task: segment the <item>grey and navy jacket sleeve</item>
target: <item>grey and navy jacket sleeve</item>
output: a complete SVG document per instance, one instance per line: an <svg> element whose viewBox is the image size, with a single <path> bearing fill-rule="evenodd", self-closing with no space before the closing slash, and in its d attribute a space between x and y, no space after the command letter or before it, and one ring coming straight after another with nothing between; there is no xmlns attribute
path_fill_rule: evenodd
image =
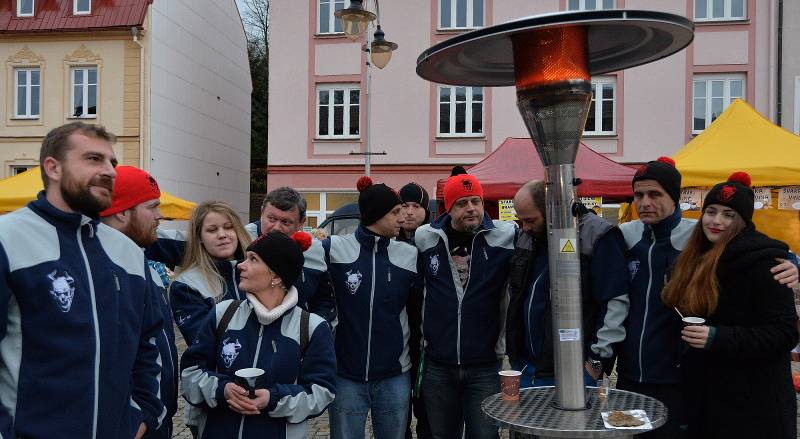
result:
<svg viewBox="0 0 800 439"><path fill-rule="evenodd" d="M9 320L9 304L12 299L12 292L9 286L9 265L6 253L4 248L0 246L0 281L0 352L2 352L2 359L4 363L7 357L7 352L6 343L3 342L6 337ZM4 386L0 391L0 437L5 438L12 438L16 437L14 430L14 423L13 414L6 409L12 402L16 402L16 392L12 393ZM4 369L13 365L3 364Z"/></svg>
<svg viewBox="0 0 800 439"><path fill-rule="evenodd" d="M159 228L157 231L157 241L145 249L145 254L148 259L160 262L174 270L176 266L180 265L184 255L187 238L187 233L179 230L163 230Z"/></svg>
<svg viewBox="0 0 800 439"><path fill-rule="evenodd" d="M336 318L336 308L330 276L327 271L327 265L325 257L325 252L321 243L318 239L313 239L311 247L304 252L304 263L301 275L295 283L298 293L298 306L322 317L331 324Z"/></svg>
<svg viewBox="0 0 800 439"><path fill-rule="evenodd" d="M330 328L321 317L311 314L309 321L309 341L305 354L302 359L298 378L296 383L287 384L283 383L276 383L268 389L270 393L270 400L266 409L269 415L276 418L284 418L291 423L298 423L321 414L333 401L335 393L336 367L336 358Z"/></svg>
<svg viewBox="0 0 800 439"><path fill-rule="evenodd" d="M206 296L198 290L179 280L175 280L170 284L169 291L173 315L176 323L181 334L188 345L196 338L205 318L214 305L214 299Z"/></svg>
<svg viewBox="0 0 800 439"><path fill-rule="evenodd" d="M181 371L181 380L184 397L188 403L194 406L208 408L223 407L227 405L224 396L224 386L231 381L226 374L217 373L217 347L216 330L217 322L230 302L221 302L221 303L207 313L198 329L196 336L182 356L180 365Z"/></svg>
<svg viewBox="0 0 800 439"><path fill-rule="evenodd" d="M158 429L166 416L167 410L160 398L161 370L159 363L159 352L156 341L162 333L164 325L164 320L161 314L160 304L155 300L157 292L153 290L154 285L147 262L143 259L145 278L145 284L148 291L146 295L146 304L144 310L138 351L134 365L132 376L133 396L132 395L134 409L141 412L142 420L147 426L147 431L154 431Z"/></svg>
<svg viewBox="0 0 800 439"><path fill-rule="evenodd" d="M598 239L593 248L593 256L591 260L590 274L594 301L599 305L599 309L593 332L590 337L590 356L605 363L613 363L618 345L625 339L626 335L624 324L628 316L629 304L629 278L626 259L626 251L624 239L619 229L613 228ZM612 364L604 364L610 373Z"/></svg>

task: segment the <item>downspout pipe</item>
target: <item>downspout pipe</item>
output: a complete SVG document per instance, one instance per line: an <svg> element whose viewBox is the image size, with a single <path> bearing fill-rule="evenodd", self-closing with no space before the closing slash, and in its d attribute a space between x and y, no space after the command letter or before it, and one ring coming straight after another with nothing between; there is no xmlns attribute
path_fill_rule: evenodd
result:
<svg viewBox="0 0 800 439"><path fill-rule="evenodd" d="M144 91L145 81L145 72L144 45L139 41L140 31L139 26L133 26L131 30L133 42L139 46L140 50L140 67L139 100L139 167L144 170L150 172L150 163L145 161L144 152L144 131L145 95Z"/></svg>

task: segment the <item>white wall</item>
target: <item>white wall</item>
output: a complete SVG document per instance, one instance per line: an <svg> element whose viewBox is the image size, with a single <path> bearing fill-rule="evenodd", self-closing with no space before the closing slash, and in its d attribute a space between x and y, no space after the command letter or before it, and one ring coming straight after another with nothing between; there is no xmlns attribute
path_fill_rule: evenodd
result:
<svg viewBox="0 0 800 439"><path fill-rule="evenodd" d="M246 219L249 207L250 132L250 99L252 88L244 29L234 0L155 0L151 9L150 120L150 170L164 190L197 202L209 199L223 200L230 204Z"/></svg>

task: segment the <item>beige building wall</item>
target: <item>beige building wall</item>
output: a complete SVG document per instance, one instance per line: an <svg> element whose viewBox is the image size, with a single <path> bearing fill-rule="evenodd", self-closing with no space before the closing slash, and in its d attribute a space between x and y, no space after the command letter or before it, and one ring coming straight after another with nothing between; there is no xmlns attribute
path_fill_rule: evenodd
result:
<svg viewBox="0 0 800 439"><path fill-rule="evenodd" d="M11 176L13 166L38 165L38 155L42 139L50 129L76 120L104 125L108 130L117 135L119 140L115 148L120 163L140 165L139 126L140 117L139 113L140 55L139 47L127 31L111 34L105 34L99 39L97 35L65 34L29 35L5 37L0 45L0 61L4 64L0 76L0 157L3 167L0 171L0 177ZM98 66L98 79L97 118L70 118L71 84L71 68L80 66ZM40 116L35 119L18 119L14 118L15 68L37 67L41 70L40 89Z"/></svg>

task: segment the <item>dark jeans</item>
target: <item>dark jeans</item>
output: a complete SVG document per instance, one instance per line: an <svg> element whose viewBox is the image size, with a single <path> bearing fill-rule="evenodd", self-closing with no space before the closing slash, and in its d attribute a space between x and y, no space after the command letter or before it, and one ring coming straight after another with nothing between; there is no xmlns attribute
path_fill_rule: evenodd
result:
<svg viewBox="0 0 800 439"><path fill-rule="evenodd" d="M638 435L637 437L645 439L684 439L688 437L688 419L686 411L686 405L680 384L654 384L640 383L620 377L617 382L617 389L630 391L652 397L662 402L668 408L668 418L665 425L651 432Z"/></svg>
<svg viewBox="0 0 800 439"><path fill-rule="evenodd" d="M432 435L435 439L460 439L461 425L465 425L465 439L499 439L498 430L481 412L481 402L487 397L500 391L498 371L498 364L473 366L449 366L427 359L423 377L422 393Z"/></svg>

